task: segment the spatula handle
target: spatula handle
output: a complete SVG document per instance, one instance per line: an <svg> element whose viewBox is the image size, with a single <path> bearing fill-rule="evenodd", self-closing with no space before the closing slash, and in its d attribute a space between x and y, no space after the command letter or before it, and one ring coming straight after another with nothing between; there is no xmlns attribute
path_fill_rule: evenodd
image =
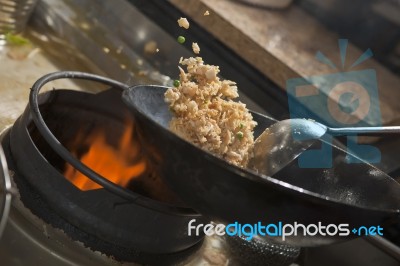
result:
<svg viewBox="0 0 400 266"><path fill-rule="evenodd" d="M400 134L400 126L387 126L385 127L357 127L335 128L329 128L327 129L327 133L328 133L335 136L346 135L369 135L390 134Z"/></svg>

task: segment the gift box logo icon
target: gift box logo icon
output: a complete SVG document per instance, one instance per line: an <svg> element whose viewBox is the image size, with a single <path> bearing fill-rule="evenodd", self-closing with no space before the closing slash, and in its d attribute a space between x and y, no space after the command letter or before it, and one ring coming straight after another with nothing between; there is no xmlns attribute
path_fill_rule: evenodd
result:
<svg viewBox="0 0 400 266"><path fill-rule="evenodd" d="M339 71L337 67L321 52L317 53L316 58L320 61L328 65L337 72L318 76L312 76L304 78L295 78L287 80L286 87L288 95L290 118L301 118L312 119L331 127L342 127L381 126L381 116L379 104L377 80L375 69L367 69L352 71L351 69L372 57L372 51L368 48L351 66L349 71ZM308 150L301 154L298 159L299 166L303 168L332 168L332 136L324 135L320 148ZM371 145L362 144L358 144L357 136L347 136L347 148L348 152L355 155L361 159L370 163L376 163L380 162L381 156L380 150ZM348 40L344 39L339 39L339 45L342 67L344 70ZM346 157L348 163L359 163L360 160L352 156ZM301 140L303 136L293 132L293 138Z"/></svg>

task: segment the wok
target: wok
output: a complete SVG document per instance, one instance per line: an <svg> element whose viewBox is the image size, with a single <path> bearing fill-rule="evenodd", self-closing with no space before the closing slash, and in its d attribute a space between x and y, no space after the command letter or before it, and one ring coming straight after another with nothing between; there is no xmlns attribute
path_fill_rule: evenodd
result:
<svg viewBox="0 0 400 266"><path fill-rule="evenodd" d="M295 222L307 225L320 223L325 226L331 224L346 224L349 230L363 226L387 226L399 215L400 201L399 184L386 174L368 163L348 164L345 159L347 153L337 145L332 144L333 160L333 167L324 169L298 168L297 159L271 177L235 166L201 149L179 137L168 129L171 114L164 100L165 87L144 85L132 87L123 92L123 100L133 113L137 124L137 133L145 145L147 152L156 158L154 162L163 174L163 178L178 196L198 212L216 222L250 224L260 223L264 224L294 224ZM350 231L347 236L307 235L287 236L285 240L278 236L268 236L273 242L304 246L314 246L333 243L358 236ZM255 138L276 121L267 116L251 112L258 125L255 129ZM323 138L311 146L311 150L317 147L325 140Z"/></svg>

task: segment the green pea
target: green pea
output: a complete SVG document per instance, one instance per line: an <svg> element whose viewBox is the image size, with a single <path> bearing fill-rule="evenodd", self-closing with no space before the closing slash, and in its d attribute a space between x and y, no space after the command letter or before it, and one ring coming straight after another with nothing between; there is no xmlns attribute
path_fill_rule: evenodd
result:
<svg viewBox="0 0 400 266"><path fill-rule="evenodd" d="M178 80L174 80L173 84L175 88L176 87L179 87L180 85L180 81Z"/></svg>
<svg viewBox="0 0 400 266"><path fill-rule="evenodd" d="M179 36L177 39L178 43L183 44L185 41L185 37L183 36Z"/></svg>
<svg viewBox="0 0 400 266"><path fill-rule="evenodd" d="M236 133L237 138L241 140L241 138L242 140L244 136L243 132L240 131Z"/></svg>

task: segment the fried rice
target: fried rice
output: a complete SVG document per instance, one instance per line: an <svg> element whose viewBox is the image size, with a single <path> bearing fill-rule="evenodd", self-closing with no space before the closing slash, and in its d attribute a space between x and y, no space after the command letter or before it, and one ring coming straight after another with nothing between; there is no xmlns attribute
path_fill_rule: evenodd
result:
<svg viewBox="0 0 400 266"><path fill-rule="evenodd" d="M245 104L234 100L239 96L237 87L235 82L228 80L222 80L217 76L220 71L218 66L209 65L204 63L202 57L192 57L185 59L181 58L180 63L182 66L186 66L186 71L179 66L180 78L175 87L169 88L165 94L165 100L168 104L173 114L173 118L170 122L170 129L177 134L188 141L220 157L237 166L246 167L250 157L252 156L252 150L254 142L253 130L257 123L253 119L252 115L247 109Z"/></svg>

